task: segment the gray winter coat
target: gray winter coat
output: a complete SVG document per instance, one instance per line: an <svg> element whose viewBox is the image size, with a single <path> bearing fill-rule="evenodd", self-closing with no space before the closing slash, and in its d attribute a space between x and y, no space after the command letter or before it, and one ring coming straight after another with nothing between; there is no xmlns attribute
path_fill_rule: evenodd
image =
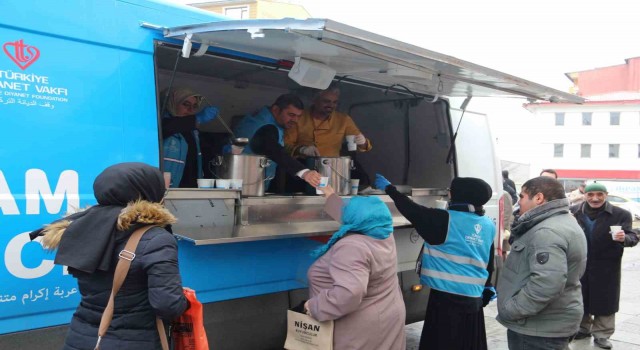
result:
<svg viewBox="0 0 640 350"><path fill-rule="evenodd" d="M568 200L558 199L543 204L528 211L517 220L512 231L513 243L497 286L498 298L498 321L512 331L526 335L544 337L567 337L577 332L583 313L583 304L580 279L585 270L587 258L587 244L583 232L569 211Z"/></svg>

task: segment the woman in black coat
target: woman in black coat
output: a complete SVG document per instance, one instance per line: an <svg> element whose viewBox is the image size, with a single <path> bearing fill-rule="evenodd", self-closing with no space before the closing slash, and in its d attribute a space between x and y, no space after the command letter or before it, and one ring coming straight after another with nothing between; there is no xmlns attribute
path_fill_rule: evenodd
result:
<svg viewBox="0 0 640 350"><path fill-rule="evenodd" d="M113 319L107 332L100 342L101 349L161 349L159 334L156 325L156 316L170 320L182 314L189 304L184 296L178 268L176 239L164 227L175 222L175 218L161 204L165 191L163 175L158 169L142 163L122 163L107 168L96 179L93 187L98 204L84 211L70 216L32 233L32 237L43 235L43 245L49 249L57 249L55 263L68 266L68 271L78 280L81 302L73 316L65 342L64 350L94 349L98 336L98 327L110 295L119 252L123 249L130 236L136 229L146 225L157 225L143 235L138 245L126 279L116 297Z"/></svg>

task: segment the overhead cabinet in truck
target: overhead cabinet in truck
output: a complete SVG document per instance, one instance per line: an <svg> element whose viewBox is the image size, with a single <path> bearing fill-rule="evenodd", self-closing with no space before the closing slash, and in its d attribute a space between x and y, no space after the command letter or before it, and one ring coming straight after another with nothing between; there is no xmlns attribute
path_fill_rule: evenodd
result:
<svg viewBox="0 0 640 350"><path fill-rule="evenodd" d="M446 189L454 176L481 176L495 191L485 210L498 226L502 178L486 116L449 105L452 97L520 97L524 100L577 103L582 99L508 74L325 19L232 20L196 9L153 0L71 0L51 5L32 0L5 0L0 18L0 114L3 124L0 135L6 146L0 153L0 249L3 257L0 269L0 348L59 348L80 297L75 279L53 261L54 253L45 251L38 240L31 242L27 233L68 213L96 203L91 186L96 176L108 166L125 161L140 161L162 168L162 91L169 87L188 87L205 96L206 104L217 107L223 122L233 128L241 117L271 103L284 92L298 94L307 106L315 92L335 82L341 89L339 110L349 114L374 147L356 158L370 177L379 171L420 204L431 205L447 196ZM300 192L250 196L236 190L180 189L168 191L165 205L179 220L173 227L179 246L179 265L184 285L195 289L204 306L205 323L210 343L216 349L276 349L284 344L287 309L307 298L307 269L313 260L309 254L340 226L323 212L324 198ZM423 241L385 193L374 191L391 209L398 254L398 272L407 310L407 323L423 319L427 290L417 291L418 278L413 269ZM215 162L230 135L220 120L200 126L204 169L213 178Z"/></svg>

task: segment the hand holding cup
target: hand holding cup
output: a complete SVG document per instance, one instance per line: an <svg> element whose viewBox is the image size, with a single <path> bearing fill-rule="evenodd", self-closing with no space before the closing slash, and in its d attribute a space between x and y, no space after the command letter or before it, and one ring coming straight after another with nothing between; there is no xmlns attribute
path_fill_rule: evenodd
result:
<svg viewBox="0 0 640 350"><path fill-rule="evenodd" d="M625 236L625 234L621 226L610 226L610 232L614 241L624 242Z"/></svg>

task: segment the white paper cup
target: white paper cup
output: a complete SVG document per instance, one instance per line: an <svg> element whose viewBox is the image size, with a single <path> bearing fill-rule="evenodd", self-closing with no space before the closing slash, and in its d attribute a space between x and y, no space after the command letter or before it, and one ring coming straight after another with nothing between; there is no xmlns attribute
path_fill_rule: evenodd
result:
<svg viewBox="0 0 640 350"><path fill-rule="evenodd" d="M316 194L318 194L322 195L324 193L318 188L326 187L328 184L328 177L321 177L320 179L320 183L316 189Z"/></svg>
<svg viewBox="0 0 640 350"><path fill-rule="evenodd" d="M214 180L212 179L197 179L197 182L198 188L213 188L214 186Z"/></svg>
<svg viewBox="0 0 640 350"><path fill-rule="evenodd" d="M242 190L243 183L243 179L231 179L231 188L234 189Z"/></svg>
<svg viewBox="0 0 640 350"><path fill-rule="evenodd" d="M229 179L217 179L215 185L216 185L215 188L220 189L229 189L231 184L231 180Z"/></svg>
<svg viewBox="0 0 640 350"><path fill-rule="evenodd" d="M620 226L610 226L610 232L613 240L615 238L615 234L620 231L622 231L622 227Z"/></svg>
<svg viewBox="0 0 640 350"><path fill-rule="evenodd" d="M356 195L358 194L359 184L360 179L351 179L351 195Z"/></svg>
<svg viewBox="0 0 640 350"><path fill-rule="evenodd" d="M446 210L448 205L448 202L444 200L436 200L435 203L435 208L440 209L442 209Z"/></svg>
<svg viewBox="0 0 640 350"><path fill-rule="evenodd" d="M349 151L356 151L357 149L357 145L355 142L355 135L346 135L345 138L347 142L347 147Z"/></svg>
<svg viewBox="0 0 640 350"><path fill-rule="evenodd" d="M165 188L170 188L171 182L171 173L169 172L164 172L163 175L165 184Z"/></svg>

